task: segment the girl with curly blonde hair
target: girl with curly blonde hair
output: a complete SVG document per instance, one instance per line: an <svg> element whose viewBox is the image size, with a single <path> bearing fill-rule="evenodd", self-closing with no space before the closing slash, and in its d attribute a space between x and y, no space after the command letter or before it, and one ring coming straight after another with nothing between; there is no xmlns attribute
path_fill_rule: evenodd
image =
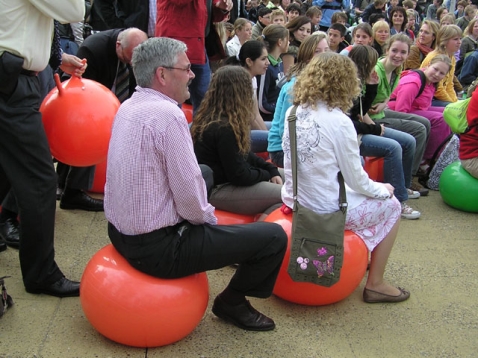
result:
<svg viewBox="0 0 478 358"><path fill-rule="evenodd" d="M241 214L253 215L266 212L270 207L281 203L281 193L282 181L279 171L275 165L267 162L250 151L250 118L254 104L251 80L248 71L238 66L225 66L216 72L195 117L191 130L195 153L199 163L207 165L213 170L215 186L210 194L210 203L218 209Z"/></svg>
<svg viewBox="0 0 478 358"><path fill-rule="evenodd" d="M332 52L325 52L312 59L309 64L298 77L294 89L294 102L297 106L296 121L297 149L297 183L298 187L297 200L307 208L321 214L338 211L339 193L338 172L341 172L347 185L347 197L348 207L346 219L346 230L354 231L364 242L371 252L370 270L363 294L363 300L368 303L389 302L400 302L409 298L410 294L407 290L389 285L383 278L386 265L397 234L400 220L400 203L393 195L394 189L391 185L372 181L362 167L358 149L357 136L353 124L344 112L350 109L353 99L360 94L360 86L355 65L349 58ZM285 182L282 199L286 207L292 208L294 203L288 121L286 121L283 141Z"/></svg>
<svg viewBox="0 0 478 358"><path fill-rule="evenodd" d="M319 56L312 60L301 73L298 78L294 88L294 105L300 104L304 106L309 106L313 109L317 109L317 105L319 101L325 103L329 110L336 108L346 112L352 107L353 101L360 93L359 81L357 77L357 70L353 64L349 59L344 63L350 66L342 65L343 60L338 56ZM337 63L337 68L326 66L321 67L314 64L324 59L328 59L327 64Z"/></svg>

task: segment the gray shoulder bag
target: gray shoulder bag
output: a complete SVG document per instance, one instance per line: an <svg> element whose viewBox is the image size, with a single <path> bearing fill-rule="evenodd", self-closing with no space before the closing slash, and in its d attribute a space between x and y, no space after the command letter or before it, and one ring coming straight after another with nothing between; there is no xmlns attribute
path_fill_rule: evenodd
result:
<svg viewBox="0 0 478 358"><path fill-rule="evenodd" d="M293 183L293 195L294 199L293 218L291 237L292 242L290 259L288 267L288 273L294 281L303 282L308 282L323 286L329 287L339 281L343 260L343 254L344 248L343 244L347 204L344 182L341 172L338 172L338 180L340 185L339 200L339 208L336 212L325 214L319 214L301 205L297 199L297 148L296 125L296 114L297 106L294 106L288 118L289 125L290 147Z"/></svg>

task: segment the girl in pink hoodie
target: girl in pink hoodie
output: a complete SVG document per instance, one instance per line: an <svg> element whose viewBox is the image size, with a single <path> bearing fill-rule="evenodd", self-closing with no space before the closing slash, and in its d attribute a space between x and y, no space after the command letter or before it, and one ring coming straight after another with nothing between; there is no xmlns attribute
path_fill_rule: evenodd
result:
<svg viewBox="0 0 478 358"><path fill-rule="evenodd" d="M410 71L400 79L400 82L393 92L388 103L390 109L400 112L416 114L426 118L431 122L431 130L429 140L423 158L423 169L425 169L428 162L432 157L435 151L451 132L450 128L443 119L443 113L444 107L435 107L431 106L437 83L444 78L451 68L450 58L445 55L438 55L433 58L428 67L422 69L423 75L416 71ZM425 82L423 87L422 76Z"/></svg>

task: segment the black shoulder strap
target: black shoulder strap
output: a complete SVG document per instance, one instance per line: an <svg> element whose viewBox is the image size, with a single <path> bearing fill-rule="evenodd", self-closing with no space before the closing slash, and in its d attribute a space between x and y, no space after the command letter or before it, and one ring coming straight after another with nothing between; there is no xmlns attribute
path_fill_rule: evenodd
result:
<svg viewBox="0 0 478 358"><path fill-rule="evenodd" d="M426 82L426 77L423 71L422 71L418 69L416 70L411 70L414 72L418 73L420 77L421 83L421 85L418 93L416 96L416 98L420 97L420 96L423 92L425 88Z"/></svg>

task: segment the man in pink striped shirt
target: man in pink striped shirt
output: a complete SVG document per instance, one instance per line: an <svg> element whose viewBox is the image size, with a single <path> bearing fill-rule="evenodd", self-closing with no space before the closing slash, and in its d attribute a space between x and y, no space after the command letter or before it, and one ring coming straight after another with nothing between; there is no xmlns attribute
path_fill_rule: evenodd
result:
<svg viewBox="0 0 478 358"><path fill-rule="evenodd" d="M184 43L170 38L151 38L134 49L132 64L138 87L132 97L121 105L114 122L108 157L107 179L105 189L105 214L109 222L108 231L112 243L133 267L145 273L162 278L177 278L238 263L239 267L225 290L216 297L212 310L215 315L243 329L260 331L273 330L275 322L253 308L244 296L265 298L271 295L283 258L287 244L287 236L278 224L260 222L238 226L217 226L213 207L208 203L205 184L193 150L193 146L186 119L179 105L189 98L188 85L194 77Z"/></svg>

